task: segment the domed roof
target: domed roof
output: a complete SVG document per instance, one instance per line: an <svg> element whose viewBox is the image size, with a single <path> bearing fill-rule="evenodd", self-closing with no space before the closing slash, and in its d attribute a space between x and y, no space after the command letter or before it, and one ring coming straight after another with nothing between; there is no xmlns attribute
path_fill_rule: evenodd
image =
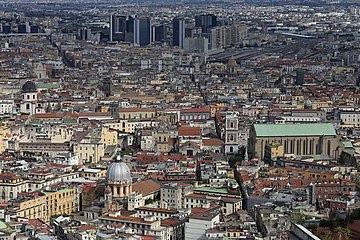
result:
<svg viewBox="0 0 360 240"><path fill-rule="evenodd" d="M29 78L37 78L37 74L35 72L31 72L33 73L30 73Z"/></svg>
<svg viewBox="0 0 360 240"><path fill-rule="evenodd" d="M236 60L233 58L232 58L228 61L227 66L230 67L237 67L237 65L238 65Z"/></svg>
<svg viewBox="0 0 360 240"><path fill-rule="evenodd" d="M307 99L304 103L304 107L312 107L312 103L310 99Z"/></svg>
<svg viewBox="0 0 360 240"><path fill-rule="evenodd" d="M121 182L131 180L131 176L129 167L124 163L122 162L113 162L108 168L106 174L106 181L109 182Z"/></svg>
<svg viewBox="0 0 360 240"><path fill-rule="evenodd" d="M35 84L36 83L30 82L32 81L27 81L22 87L22 92L24 93L37 92L37 88Z"/></svg>

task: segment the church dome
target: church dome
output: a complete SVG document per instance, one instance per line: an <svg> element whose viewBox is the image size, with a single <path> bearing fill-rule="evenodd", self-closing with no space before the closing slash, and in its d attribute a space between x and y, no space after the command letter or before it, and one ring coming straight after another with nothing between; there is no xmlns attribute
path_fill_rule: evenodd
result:
<svg viewBox="0 0 360 240"><path fill-rule="evenodd" d="M308 108L306 109L312 108L312 103L310 99L307 99L304 103L304 108Z"/></svg>
<svg viewBox="0 0 360 240"><path fill-rule="evenodd" d="M232 67L233 68L238 66L236 65L238 65L236 60L233 58L232 58L228 61L227 65L228 67Z"/></svg>
<svg viewBox="0 0 360 240"><path fill-rule="evenodd" d="M109 183L123 183L131 181L131 176L129 167L124 163L122 162L114 162L116 163L112 163L108 168L106 174L106 181Z"/></svg>
<svg viewBox="0 0 360 240"><path fill-rule="evenodd" d="M22 93L26 93L37 92L37 88L35 84L36 83L30 82L32 81L27 81L22 87Z"/></svg>

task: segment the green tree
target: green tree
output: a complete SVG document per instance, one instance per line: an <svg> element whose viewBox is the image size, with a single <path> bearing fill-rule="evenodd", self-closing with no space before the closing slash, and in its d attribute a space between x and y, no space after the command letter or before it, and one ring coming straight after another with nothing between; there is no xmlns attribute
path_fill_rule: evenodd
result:
<svg viewBox="0 0 360 240"><path fill-rule="evenodd" d="M351 234L351 230L347 227L345 228L343 228L343 235L345 239L345 240L349 240Z"/></svg>
<svg viewBox="0 0 360 240"><path fill-rule="evenodd" d="M307 218L304 214L299 211L295 211L291 213L290 217L291 221L292 221L298 224L303 224Z"/></svg>
<svg viewBox="0 0 360 240"><path fill-rule="evenodd" d="M328 240L333 240L333 232L331 231L326 231L326 233L325 233L323 238L321 239Z"/></svg>
<svg viewBox="0 0 360 240"><path fill-rule="evenodd" d="M341 240L342 240L343 235L344 237L343 232L343 227L341 226L337 226L335 230L335 231L338 235L338 239Z"/></svg>

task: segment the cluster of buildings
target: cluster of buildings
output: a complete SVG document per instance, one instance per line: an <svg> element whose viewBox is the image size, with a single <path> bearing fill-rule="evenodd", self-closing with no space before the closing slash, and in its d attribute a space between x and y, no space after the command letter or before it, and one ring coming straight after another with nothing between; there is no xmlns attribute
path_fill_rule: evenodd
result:
<svg viewBox="0 0 360 240"><path fill-rule="evenodd" d="M94 2L80 9L69 3L63 5L43 4L48 14L42 17L12 2L6 9L16 6L18 14L14 17L10 10L0 13L3 34L0 39L0 239L164 239L324 239L326 230L333 234L333 240L340 236L323 222L341 219L354 240L360 235L356 227L360 219L347 223L345 218L359 209L360 114L358 25L359 15L353 6L332 7L288 6L259 6L235 3L231 9L218 3L183 6L168 4L138 6L129 3L121 7L102 9ZM35 34L35 26L41 26L41 34Z"/></svg>

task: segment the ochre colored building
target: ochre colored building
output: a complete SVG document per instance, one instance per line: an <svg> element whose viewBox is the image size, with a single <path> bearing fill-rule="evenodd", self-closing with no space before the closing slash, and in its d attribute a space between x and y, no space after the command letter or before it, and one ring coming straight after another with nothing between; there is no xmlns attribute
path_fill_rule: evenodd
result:
<svg viewBox="0 0 360 240"><path fill-rule="evenodd" d="M16 216L28 219L40 219L48 224L51 216L58 215L69 215L77 210L78 206L77 202L78 202L77 194L75 189L65 189L67 188L61 190L52 192L34 192L29 194L25 193L16 200L11 201L10 207L11 206L9 210Z"/></svg>

